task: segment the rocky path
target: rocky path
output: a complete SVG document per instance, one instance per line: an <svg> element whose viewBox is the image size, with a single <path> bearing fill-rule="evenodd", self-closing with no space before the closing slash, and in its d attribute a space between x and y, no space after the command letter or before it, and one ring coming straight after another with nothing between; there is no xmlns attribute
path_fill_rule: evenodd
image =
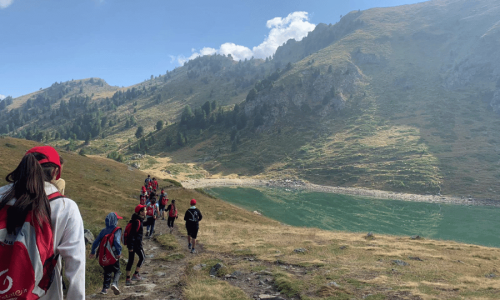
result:
<svg viewBox="0 0 500 300"><path fill-rule="evenodd" d="M144 251L146 255L146 260L141 270L141 274L145 279L140 282L133 282L133 286L125 286L125 276L124 267L122 264L122 274L119 286L121 294L116 297L110 289L107 295L95 294L88 296L89 299L122 299L126 300L137 299L182 299L182 290L183 284L182 280L190 254L187 248L187 241L180 238L180 234L176 231L174 233L182 247L175 251L167 251L154 239L162 234L169 234L166 220L158 220L156 224L154 237L151 239L144 239ZM134 261L137 261L137 256Z"/></svg>
<svg viewBox="0 0 500 300"><path fill-rule="evenodd" d="M196 255L203 255L208 258L220 260L223 268L237 264L242 261L247 261L252 266L262 271L252 272L245 270L238 270L224 276L216 276L217 280L226 281L230 284L243 290L251 299L273 299L277 300L294 299L280 295L273 283L272 264L256 260L252 257L230 255L213 251L207 251L203 249L203 245L197 245L198 254L191 254L187 247L187 239L176 229L173 233L180 245L179 249L171 251L165 249L154 239L161 235L169 233L166 221L161 220L156 222L155 235L152 239L144 239L144 250L146 254L146 260L142 268L141 273L145 279L140 282L133 282L133 286L125 286L124 266L122 265L122 274L119 286L121 294L117 296L109 289L107 296L99 293L88 295L87 299L121 299L125 300L140 299L156 300L171 299L183 299L183 288L185 284L185 274L190 260ZM208 272L212 266L200 265L194 265L193 272ZM294 267L281 266L283 270L290 268L291 273L296 271ZM182 224L177 222L176 227Z"/></svg>

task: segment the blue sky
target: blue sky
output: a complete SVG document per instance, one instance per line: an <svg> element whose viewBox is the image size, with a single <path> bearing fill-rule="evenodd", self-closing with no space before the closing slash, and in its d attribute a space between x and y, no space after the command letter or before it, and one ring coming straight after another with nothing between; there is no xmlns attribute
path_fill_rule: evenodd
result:
<svg viewBox="0 0 500 300"><path fill-rule="evenodd" d="M353 10L402 5L416 3L423 0L360 0L342 1L332 0L300 1L292 0L214 1L123 0L0 0L0 98L10 95L16 97L47 87L56 82L95 77L104 78L110 85L127 86L141 82L153 75L157 76L177 67L184 61L197 55L217 53L231 54L236 58L271 56L278 44L291 37L299 40L319 23L335 23L343 15Z"/></svg>

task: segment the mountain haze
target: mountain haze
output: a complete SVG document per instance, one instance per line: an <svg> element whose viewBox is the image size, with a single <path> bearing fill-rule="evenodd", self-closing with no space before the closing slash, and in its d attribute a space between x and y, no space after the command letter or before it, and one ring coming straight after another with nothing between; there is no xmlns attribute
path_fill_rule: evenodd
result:
<svg viewBox="0 0 500 300"><path fill-rule="evenodd" d="M210 173L273 176L293 176L321 184L364 187L418 193L439 193L496 199L500 174L500 134L497 129L500 124L500 58L497 53L500 43L500 2L492 0L437 0L411 5L350 12L335 24L320 24L300 42L291 40L281 46L271 58L236 62L230 57L218 55L199 57L174 70L126 88L110 87L101 79L87 79L72 87L73 81L57 84L35 93L14 99L13 103L0 111L0 133L32 139L54 140L72 150L83 150L87 153L104 154L117 151L127 163L133 163L132 154L142 152L157 156L170 156L173 162L196 162ZM144 127L144 135L135 135L139 126ZM167 122L167 126L156 127L159 121Z"/></svg>

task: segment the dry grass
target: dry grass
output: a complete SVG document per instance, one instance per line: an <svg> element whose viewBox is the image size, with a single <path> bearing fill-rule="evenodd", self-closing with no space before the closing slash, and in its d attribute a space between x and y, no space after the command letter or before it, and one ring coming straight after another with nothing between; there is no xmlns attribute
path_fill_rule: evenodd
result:
<svg viewBox="0 0 500 300"><path fill-rule="evenodd" d="M241 259L229 266L227 272L235 270L256 271L269 268L274 274L275 283L284 293L299 294L302 299L349 299L371 294L373 299L383 299L391 293L407 292L425 299L499 299L500 249L458 243L449 241L423 240L412 240L408 237L376 235L374 239L366 239L364 233L339 232L287 226L194 191L171 187L168 191L170 199L176 199L181 216L176 225L183 231L182 212L188 208L190 199L195 198L203 214L198 241L202 244L206 252L195 256L189 256L184 291L186 299L247 299L246 295L239 289L228 284L208 277L208 269L198 273L192 270L192 266L205 262L208 268L223 257L255 257L255 265ZM113 210L126 218L119 223L123 227L137 202L135 197L144 177L144 173L137 171L129 171L126 166L107 159L89 158L69 153L61 152L66 161L63 176L67 183L67 194L78 203L86 227L97 233L104 225L104 216ZM4 138L0 142L0 175L4 176L16 166L26 149L36 144L28 141ZM87 268L87 289L92 292L101 282L100 268L95 261L89 261ZM158 241L168 249L180 247L170 235ZM291 275L281 267L291 265L301 272ZM395 265L392 260L404 260L409 266ZM326 284L332 281L338 283L342 289L334 288ZM164 257L166 261L180 259L181 256ZM307 249L304 253L294 252L298 248ZM422 260L413 260L409 257L417 257Z"/></svg>

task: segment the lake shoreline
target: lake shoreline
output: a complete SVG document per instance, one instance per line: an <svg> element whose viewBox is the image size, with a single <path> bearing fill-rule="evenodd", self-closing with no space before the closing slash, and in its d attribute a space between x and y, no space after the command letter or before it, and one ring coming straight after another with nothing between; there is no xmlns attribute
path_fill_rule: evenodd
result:
<svg viewBox="0 0 500 300"><path fill-rule="evenodd" d="M291 190L301 190L311 192L318 192L339 194L380 199L397 200L416 202L439 203L472 206L489 206L500 207L500 201L489 199L479 199L464 197L437 195L425 195L391 192L379 190L373 190L364 188L344 187L339 187L319 185L293 179L271 180L263 179L241 178L207 178L200 179L181 181L182 186L189 189L201 188L218 187L271 187L283 188Z"/></svg>

